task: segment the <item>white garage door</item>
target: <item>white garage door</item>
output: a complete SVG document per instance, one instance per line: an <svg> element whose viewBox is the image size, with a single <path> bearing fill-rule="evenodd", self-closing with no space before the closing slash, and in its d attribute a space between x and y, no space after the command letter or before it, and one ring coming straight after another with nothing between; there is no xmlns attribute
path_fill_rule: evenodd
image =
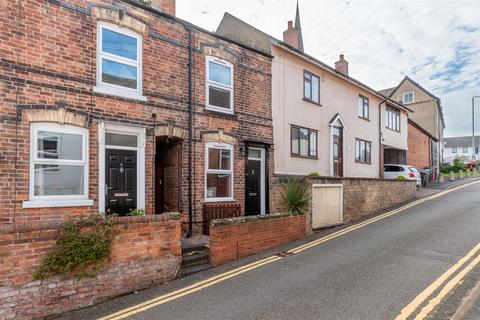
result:
<svg viewBox="0 0 480 320"><path fill-rule="evenodd" d="M343 223L343 184L314 184L312 191L312 226L314 229Z"/></svg>

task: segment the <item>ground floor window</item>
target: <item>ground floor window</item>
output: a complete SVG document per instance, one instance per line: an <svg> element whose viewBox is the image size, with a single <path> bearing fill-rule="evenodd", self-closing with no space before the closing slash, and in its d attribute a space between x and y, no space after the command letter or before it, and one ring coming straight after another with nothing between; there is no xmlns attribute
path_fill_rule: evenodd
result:
<svg viewBox="0 0 480 320"><path fill-rule="evenodd" d="M30 181L30 198L37 200L83 199L86 199L88 194L88 129L65 125L47 124L36 123L31 125Z"/></svg>
<svg viewBox="0 0 480 320"><path fill-rule="evenodd" d="M371 142L360 139L356 139L356 158L355 158L357 162L366 163L371 163Z"/></svg>
<svg viewBox="0 0 480 320"><path fill-rule="evenodd" d="M317 131L310 129L291 125L291 155L295 156L315 158L317 157Z"/></svg>
<svg viewBox="0 0 480 320"><path fill-rule="evenodd" d="M207 143L206 148L206 201L226 201L233 200L233 146L228 144L220 143Z"/></svg>

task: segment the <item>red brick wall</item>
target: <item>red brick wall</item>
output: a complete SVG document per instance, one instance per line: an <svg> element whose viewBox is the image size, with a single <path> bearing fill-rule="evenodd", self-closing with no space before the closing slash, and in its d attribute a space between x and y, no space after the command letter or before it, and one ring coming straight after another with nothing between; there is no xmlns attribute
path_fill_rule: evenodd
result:
<svg viewBox="0 0 480 320"><path fill-rule="evenodd" d="M409 122L408 127L408 142L407 163L419 169L427 168L432 166L431 151L431 138L426 134L416 127L416 126Z"/></svg>
<svg viewBox="0 0 480 320"><path fill-rule="evenodd" d="M114 229L115 234L110 259L103 264L95 277L77 281L72 277L63 278L58 276L41 281L33 281L33 274L44 256L50 251L59 233L58 224L52 223L29 223L24 225L22 230L4 230L0 234L0 317L22 319L38 318L94 304L107 298L144 288L153 284L171 280L175 277L181 262L180 231L179 215L154 216L120 218Z"/></svg>
<svg viewBox="0 0 480 320"><path fill-rule="evenodd" d="M210 228L210 257L212 265L218 265L244 257L255 253L262 252L271 248L277 246L296 240L304 238L306 229L305 216L274 215L256 216L219 220L214 221Z"/></svg>
<svg viewBox="0 0 480 320"><path fill-rule="evenodd" d="M76 0L43 1L7 0L0 4L0 156L0 223L9 224L41 220L57 220L88 215L98 210L98 125L105 121L147 128L146 153L146 212L151 215L154 211L154 154L155 128L169 125L188 130L188 32L181 23L142 9L125 1L100 0L93 3ZM240 151L246 141L253 140L269 144L273 142L273 131L271 113L271 58L225 41L198 29L193 29L193 110L193 182L194 210L199 220L204 196L204 133L222 131L235 139L234 199L243 206L244 198L244 175L245 161ZM69 208L23 209L22 200L28 200L29 184L29 127L26 112L31 109L57 109L63 105L68 111L85 115L90 121L90 155L89 196L94 202L93 207ZM147 24L143 34L143 95L147 98L146 102L91 92L96 83L96 49L97 13L107 7L112 8L112 14L124 8L125 16ZM234 115L227 115L205 110L205 58L207 54L229 60L234 66ZM188 144L185 140L182 144L181 199L181 213L188 213L187 189L188 183Z"/></svg>

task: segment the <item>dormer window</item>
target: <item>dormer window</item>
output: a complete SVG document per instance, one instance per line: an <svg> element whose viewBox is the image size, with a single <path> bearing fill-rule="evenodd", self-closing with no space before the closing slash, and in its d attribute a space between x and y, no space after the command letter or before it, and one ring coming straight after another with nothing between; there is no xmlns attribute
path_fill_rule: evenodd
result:
<svg viewBox="0 0 480 320"><path fill-rule="evenodd" d="M414 103L414 92L405 92L404 91L402 100L403 104L409 104Z"/></svg>
<svg viewBox="0 0 480 320"><path fill-rule="evenodd" d="M97 42L97 86L94 91L102 93L137 99L144 99L142 96L142 37L138 34L127 29L104 23L98 23Z"/></svg>
<svg viewBox="0 0 480 320"><path fill-rule="evenodd" d="M206 57L206 109L220 112L233 114L234 110L233 105L234 98L233 81L234 81L233 74L233 65L226 61L212 57Z"/></svg>

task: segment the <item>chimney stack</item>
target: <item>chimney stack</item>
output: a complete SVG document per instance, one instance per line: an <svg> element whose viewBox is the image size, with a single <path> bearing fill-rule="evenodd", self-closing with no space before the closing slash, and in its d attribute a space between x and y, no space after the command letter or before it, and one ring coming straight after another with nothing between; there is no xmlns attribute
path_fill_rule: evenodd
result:
<svg viewBox="0 0 480 320"><path fill-rule="evenodd" d="M339 61L335 62L335 69L346 76L348 76L348 63L344 58L344 54L340 54L339 59Z"/></svg>
<svg viewBox="0 0 480 320"><path fill-rule="evenodd" d="M287 30L283 32L283 41L296 49L299 49L299 34L297 29L293 27L293 21L288 21L288 26Z"/></svg>
<svg viewBox="0 0 480 320"><path fill-rule="evenodd" d="M176 14L176 0L152 0L152 2L151 6L154 8L164 12L173 16L177 15Z"/></svg>

